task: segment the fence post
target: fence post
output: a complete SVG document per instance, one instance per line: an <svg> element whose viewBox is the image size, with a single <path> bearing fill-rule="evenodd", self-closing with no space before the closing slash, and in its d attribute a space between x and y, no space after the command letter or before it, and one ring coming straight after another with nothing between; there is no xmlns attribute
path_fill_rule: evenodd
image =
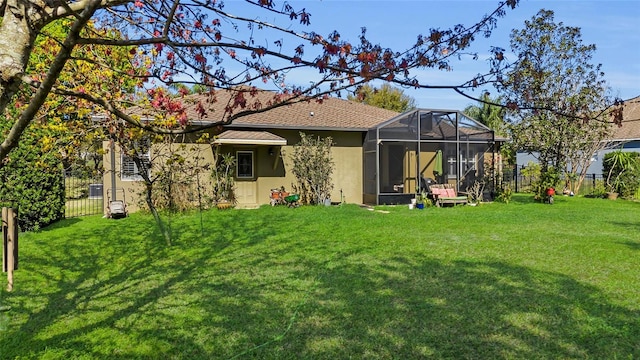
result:
<svg viewBox="0 0 640 360"><path fill-rule="evenodd" d="M516 165L514 166L514 170L515 186L515 192L517 193L519 192L518 185L519 187L518 178L519 178L518 173L518 166Z"/></svg>
<svg viewBox="0 0 640 360"><path fill-rule="evenodd" d="M13 275L13 271L18 269L18 237L17 214L17 210L12 208L2 207L2 226L3 248L3 272L7 272L8 285L7 286L7 291L12 292L14 283Z"/></svg>

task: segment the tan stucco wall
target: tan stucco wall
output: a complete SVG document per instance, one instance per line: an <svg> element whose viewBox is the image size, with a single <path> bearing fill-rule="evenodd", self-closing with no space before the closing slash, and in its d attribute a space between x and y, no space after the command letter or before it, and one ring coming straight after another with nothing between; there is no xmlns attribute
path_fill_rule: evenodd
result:
<svg viewBox="0 0 640 360"><path fill-rule="evenodd" d="M341 190L346 203L362 203L362 192L363 186L362 179L363 167L362 142L362 134L358 132L343 132L315 131L306 133L323 137L331 136L333 140L332 155L334 166L334 172L332 177L334 188L331 194L331 201L340 202ZM282 146L278 154L279 147L274 147L275 155L269 156L267 147L258 147L257 170L259 176L257 180L259 199L258 204L269 204L269 190L283 186L289 191L297 181L291 171L293 164L291 158L293 150L293 145L298 143L300 139L298 131L270 131L287 139L288 145Z"/></svg>
<svg viewBox="0 0 640 360"><path fill-rule="evenodd" d="M287 146L249 145L224 145L220 151L225 152L248 151L254 152L254 179L236 179L236 192L246 191L251 192L251 196L245 197L242 193L237 194L238 202L238 207L254 207L269 203L270 190L284 186L287 191L292 191L292 185L297 182L291 170L292 166L291 156L293 149L293 145L300 141L299 131L287 130L270 130L272 133L287 139ZM331 136L334 142L332 153L335 169L332 177L334 186L330 199L335 202L341 201L341 189L344 202L352 203L363 203L363 188L362 175L363 171L362 134L358 132L345 132L315 131L306 133L324 137ZM115 169L115 186L118 190L118 196L124 190L128 208L130 212L138 211L142 199L139 195L144 188L143 181L122 180L120 175L121 167L121 155L119 149L115 148L115 162L113 168L111 162L110 142L104 142L103 146L106 151L103 159L105 167L104 182L105 200L108 191L111 192L112 169ZM213 164L213 155L210 145L189 143L185 145L186 149L180 150L188 159L192 149L197 149L200 157L204 158L204 163ZM210 170L201 173L201 183L206 181L210 190ZM151 159L162 151L159 147L154 146L151 151ZM105 202L105 211L109 202Z"/></svg>
<svg viewBox="0 0 640 360"><path fill-rule="evenodd" d="M105 172L103 177L104 189L104 198L107 199L104 203L106 213L108 204L108 198L112 199L113 187L111 181L115 169L115 190L116 196L120 201L124 191L124 199L130 212L134 212L139 210L141 205L146 208L140 193L144 190L144 183L140 181L121 179L121 164L122 158L120 149L116 144L115 149L115 162L112 167L111 143L104 141L103 146L104 151L103 160ZM162 145L154 145L151 150L151 157L152 161L164 161L161 154L165 154L172 150L180 154L192 164L197 156L199 164L209 164L213 163L213 155L210 144L199 144L187 143L185 144L173 144L171 150ZM203 170L198 175L200 186L210 191L211 187L210 174L210 170Z"/></svg>

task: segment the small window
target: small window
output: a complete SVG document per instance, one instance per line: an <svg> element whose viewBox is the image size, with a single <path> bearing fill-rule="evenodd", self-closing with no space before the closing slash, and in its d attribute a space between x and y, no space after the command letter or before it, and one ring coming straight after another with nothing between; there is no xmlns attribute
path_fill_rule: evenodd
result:
<svg viewBox="0 0 640 360"><path fill-rule="evenodd" d="M142 170L138 166L134 160L135 159L131 156L123 153L121 157L121 180L126 181L142 181L143 177L140 175ZM150 146L145 146L147 152L139 153L138 156L141 161L144 168L143 170L149 173L151 167L150 154Z"/></svg>
<svg viewBox="0 0 640 360"><path fill-rule="evenodd" d="M237 151L236 153L237 169L236 174L237 178L250 179L254 178L254 163L253 161L254 155L253 151Z"/></svg>

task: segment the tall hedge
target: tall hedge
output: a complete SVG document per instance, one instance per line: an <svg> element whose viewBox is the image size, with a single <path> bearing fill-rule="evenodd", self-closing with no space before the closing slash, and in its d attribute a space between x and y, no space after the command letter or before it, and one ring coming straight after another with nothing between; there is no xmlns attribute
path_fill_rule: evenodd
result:
<svg viewBox="0 0 640 360"><path fill-rule="evenodd" d="M5 164L0 171L0 200L3 206L11 205L18 208L18 221L21 231L36 230L64 217L65 196L63 166L55 147L54 137L51 131L34 124L25 133L21 139L19 146L12 151L7 159L4 159ZM4 119L0 117L0 128L4 137L8 131L10 123Z"/></svg>

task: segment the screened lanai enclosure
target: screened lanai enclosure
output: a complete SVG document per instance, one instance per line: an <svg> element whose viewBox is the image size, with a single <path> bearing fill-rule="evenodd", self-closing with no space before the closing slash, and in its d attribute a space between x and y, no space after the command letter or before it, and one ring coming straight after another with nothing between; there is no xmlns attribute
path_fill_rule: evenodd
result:
<svg viewBox="0 0 640 360"><path fill-rule="evenodd" d="M454 184L458 191L465 191L477 181L485 181L486 197L491 191L493 178L499 164L498 153L500 140L496 139L494 132L482 124L455 110L440 110L416 109L397 116L369 130L366 135L364 145L364 202L370 204L398 204L409 203L411 199L429 183Z"/></svg>

